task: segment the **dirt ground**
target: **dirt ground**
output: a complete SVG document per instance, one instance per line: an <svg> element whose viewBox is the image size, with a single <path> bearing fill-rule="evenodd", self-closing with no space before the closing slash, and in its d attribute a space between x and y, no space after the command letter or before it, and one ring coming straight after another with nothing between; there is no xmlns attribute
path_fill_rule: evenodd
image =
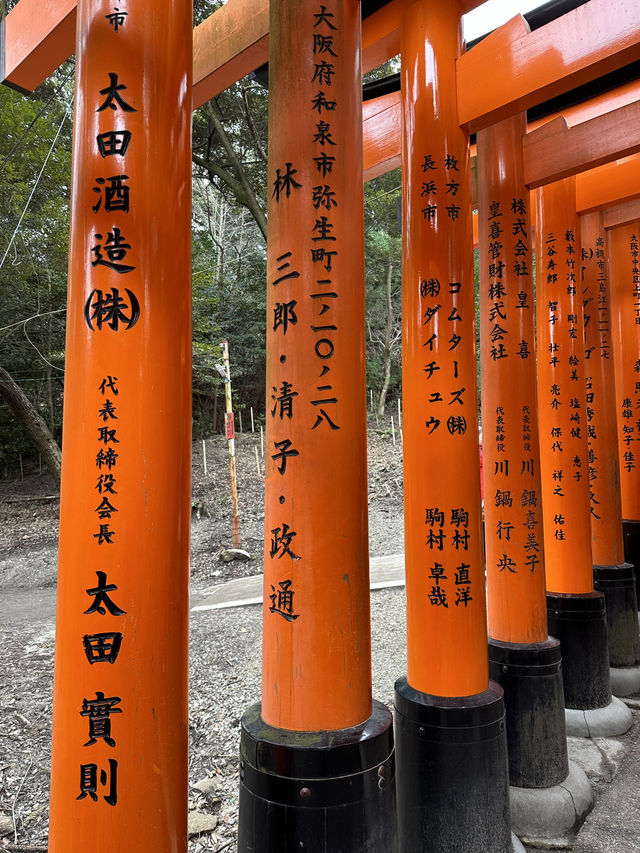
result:
<svg viewBox="0 0 640 853"><path fill-rule="evenodd" d="M0 850L46 850L47 838L57 540L59 503L50 477L31 476L22 481L0 482L0 773ZM190 853L234 849L237 814L239 719L244 710L259 699L261 608L251 607L238 619L238 611L216 611L215 619L192 614L190 637L190 710L189 809L208 818L208 829L190 839ZM231 546L230 496L227 442L220 436L206 442L207 471L205 475L201 441L193 449L191 562L191 586L194 593L243 575L262 573L263 525L263 471L259 434L246 433L236 438L238 487L243 546L252 556L251 561L226 563L219 559L220 550ZM403 551L401 443L392 443L390 425L371 422L368 435L370 550L374 557ZM399 647L404 595L400 589L388 593L395 609L377 608L380 625L375 653L381 662L378 698L388 702L391 698L390 649ZM395 676L402 674L403 663L394 658Z"/></svg>

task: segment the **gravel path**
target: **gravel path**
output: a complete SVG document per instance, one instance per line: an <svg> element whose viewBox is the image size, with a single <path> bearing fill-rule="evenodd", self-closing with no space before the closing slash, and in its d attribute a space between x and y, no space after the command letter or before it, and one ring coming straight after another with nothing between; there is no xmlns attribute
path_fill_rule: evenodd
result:
<svg viewBox="0 0 640 853"><path fill-rule="evenodd" d="M49 499L54 492L50 479L33 475L22 482L0 483L0 597L3 605L0 629L0 851L27 847L45 850L47 840L54 634L58 501ZM243 711L260 699L261 607L253 606L192 614L190 631L189 808L209 828L190 839L189 852L233 850L237 823L239 723ZM216 555L231 543L227 441L218 437L207 441L207 475L204 471L201 441L194 445L192 490L191 593L243 576L262 572L263 484L255 459L260 435L245 434L237 440L238 484L243 543L254 557L248 563L222 563ZM401 446L392 444L390 433L372 424L369 434L369 502L371 551L378 556L403 551ZM404 589L372 592L373 667L374 697L390 704L395 678L404 673Z"/></svg>
<svg viewBox="0 0 640 853"><path fill-rule="evenodd" d="M46 500L54 491L47 477L32 477L18 483L0 483L0 596L2 617L0 625L0 851L46 851L47 841L57 537L58 500ZM192 613L190 626L189 807L192 821L199 820L203 831L190 837L189 853L234 851L237 825L239 727L241 714L260 698L261 606L256 606ZM254 557L248 563L223 563L216 557L230 542L227 448L223 438L207 441L207 476L203 468L201 442L194 446L191 587L195 601L203 590L240 576L260 574L262 567L263 489L254 454L260 437L240 435L237 453L243 542ZM379 556L403 551L401 447L391 443L390 433L373 428L369 433L369 509L371 554ZM371 592L373 696L391 706L395 679L406 672L404 588L393 588ZM615 839L608 839L609 811L616 809L616 786L603 787L603 811L597 808L574 848L579 853L626 849L622 846L607 846L627 836L618 831ZM638 777L632 761L625 763L633 785Z"/></svg>

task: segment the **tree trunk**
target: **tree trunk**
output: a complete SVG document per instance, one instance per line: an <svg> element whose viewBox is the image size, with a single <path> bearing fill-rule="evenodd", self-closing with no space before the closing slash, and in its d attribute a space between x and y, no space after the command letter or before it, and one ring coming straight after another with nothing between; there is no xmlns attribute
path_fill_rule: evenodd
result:
<svg viewBox="0 0 640 853"><path fill-rule="evenodd" d="M55 424L53 402L52 379L52 371L50 365L46 364L45 367L46 382L47 398L48 420L48 426L50 433L53 433Z"/></svg>
<svg viewBox="0 0 640 853"><path fill-rule="evenodd" d="M393 311L391 286L393 266L390 262L388 266L387 283L387 320L383 348L384 379L380 393L377 411L377 417L384 416L385 410L386 399L390 383L391 365L391 340L393 324Z"/></svg>
<svg viewBox="0 0 640 853"><path fill-rule="evenodd" d="M20 388L6 371L0 367L0 397L3 397L34 443L45 462L58 487L60 483L61 461L61 451L43 419Z"/></svg>
<svg viewBox="0 0 640 853"><path fill-rule="evenodd" d="M53 434L55 422L53 403L52 380L52 369L51 365L48 361L45 366L47 394L48 418L48 423L49 431ZM47 326L48 349L49 359L52 351L52 314L49 313ZM51 276L47 274L48 289L49 299L48 310L50 313L52 306L51 281Z"/></svg>

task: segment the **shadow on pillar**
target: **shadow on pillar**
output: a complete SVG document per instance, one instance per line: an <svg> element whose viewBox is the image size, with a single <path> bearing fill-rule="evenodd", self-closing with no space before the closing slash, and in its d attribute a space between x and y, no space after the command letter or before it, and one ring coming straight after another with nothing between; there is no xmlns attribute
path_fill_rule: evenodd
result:
<svg viewBox="0 0 640 853"><path fill-rule="evenodd" d="M636 586L636 573L633 565L626 563L620 565L594 566L594 588L604 594L606 606L606 620L608 636L611 689L614 696L627 696L640 690L640 640Z"/></svg>
<svg viewBox="0 0 640 853"><path fill-rule="evenodd" d="M445 851L463 851L467 853L511 853L511 838L507 757L502 688L491 681L488 690L473 696L454 698L437 697L419 692L408 685L406 678L400 678L395 685L395 735L397 760L398 830L401 853L441 853Z"/></svg>
<svg viewBox="0 0 640 853"><path fill-rule="evenodd" d="M631 564L636 567L640 565L640 521L636 520L623 520L623 536L624 554L625 562ZM636 572L636 596L637 602L640 602L640 572Z"/></svg>
<svg viewBox="0 0 640 853"><path fill-rule="evenodd" d="M628 730L632 723L631 712L621 701L611 695L611 687L605 603L604 594L595 592L580 594L547 593L547 604L549 633L558 638L561 644L563 667L562 666L567 734L589 737L619 735Z"/></svg>
<svg viewBox="0 0 640 853"><path fill-rule="evenodd" d="M252 705L241 719L241 743L238 853L394 853L398 852L396 814L395 763L391 714L383 704L374 701L372 716L363 724L345 730L316 732L296 732L274 728L264 723L260 715L261 704Z"/></svg>

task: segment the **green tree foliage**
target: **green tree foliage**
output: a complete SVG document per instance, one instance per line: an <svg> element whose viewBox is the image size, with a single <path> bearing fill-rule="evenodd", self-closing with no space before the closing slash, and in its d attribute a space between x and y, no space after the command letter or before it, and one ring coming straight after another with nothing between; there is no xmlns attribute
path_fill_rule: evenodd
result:
<svg viewBox="0 0 640 853"><path fill-rule="evenodd" d="M396 398L401 392L401 361L400 354L401 332L401 235L398 219L398 213L401 195L399 168L365 184L365 236L366 284L367 362L367 387L373 390L375 408L379 415L383 415L387 396L391 393Z"/></svg>
<svg viewBox="0 0 640 853"><path fill-rule="evenodd" d="M264 412L265 385L266 241L266 184L267 92L248 77L194 113L193 252L194 288L194 421L198 435L221 429L224 391L214 365L220 358L219 344L223 339L229 341L234 408L241 410L253 407L256 414Z"/></svg>
<svg viewBox="0 0 640 853"><path fill-rule="evenodd" d="M195 111L193 118L193 343L194 432L199 436L223 429L224 389L217 367L221 360L221 341L229 341L235 411L253 407L257 419L265 412L265 352L267 193L267 134L268 92L252 74ZM0 86L0 339L0 366L15 382L58 442L61 436L71 155L73 64L69 61L30 97ZM368 380L379 404L384 388L396 395L400 384L399 322L400 312L400 233L397 221L400 176L396 171L365 186ZM17 471L21 456L38 464L34 441L0 392L0 476ZM197 26L222 5L221 0L196 0L193 17ZM380 77L397 69L391 64L368 76ZM12 7L14 0L0 0L0 10Z"/></svg>
<svg viewBox="0 0 640 853"><path fill-rule="evenodd" d="M72 117L71 110L73 64L68 62L32 95L26 96L0 86L0 294L0 366L16 383L58 441L61 433L61 415L64 369L64 326L66 298ZM6 475L16 470L22 456L37 460L32 441L7 401L9 395L0 393L0 471Z"/></svg>

